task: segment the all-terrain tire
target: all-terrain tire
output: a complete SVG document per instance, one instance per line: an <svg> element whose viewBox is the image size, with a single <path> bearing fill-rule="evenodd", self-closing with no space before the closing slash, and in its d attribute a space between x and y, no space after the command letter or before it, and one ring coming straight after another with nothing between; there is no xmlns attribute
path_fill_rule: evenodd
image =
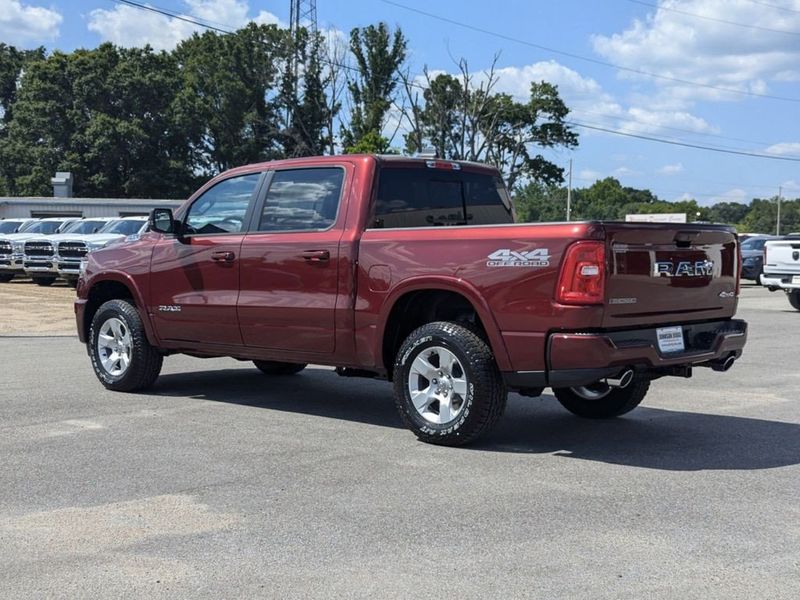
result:
<svg viewBox="0 0 800 600"><path fill-rule="evenodd" d="M787 294L790 303L792 307L799 311L800 311L800 290L793 290Z"/></svg>
<svg viewBox="0 0 800 600"><path fill-rule="evenodd" d="M576 415L584 418L599 419L613 418L630 412L640 404L649 390L650 380L639 376L635 376L630 384L623 388L612 388L605 397L590 400L582 397L571 388L554 388L553 392L558 400L567 410Z"/></svg>
<svg viewBox="0 0 800 600"><path fill-rule="evenodd" d="M411 333L402 344L396 358L393 371L394 398L399 413L406 426L422 441L438 445L459 446L475 440L492 429L504 411L507 397L507 390L494 358L491 348L483 338L470 328L457 323L440 321L423 325ZM459 364L466 382L464 395L458 397L460 408L452 420L439 424L426 419L414 405L409 386L409 377L414 361L427 350L431 351L435 348L442 348L455 356Z"/></svg>
<svg viewBox="0 0 800 600"><path fill-rule="evenodd" d="M49 287L56 281L56 277L36 277L32 279L37 285L45 287Z"/></svg>
<svg viewBox="0 0 800 600"><path fill-rule="evenodd" d="M127 300L115 299L106 302L98 309L93 318L89 334L89 352L94 372L104 387L110 390L128 392L142 390L151 386L159 376L162 367L163 357L147 340L142 320L135 306ZM130 340L128 367L121 374L113 374L103 365L98 342L102 327L113 318L122 322Z"/></svg>
<svg viewBox="0 0 800 600"><path fill-rule="evenodd" d="M307 363L288 363L273 361L254 360L253 363L259 370L268 375L292 375L300 372L307 367Z"/></svg>

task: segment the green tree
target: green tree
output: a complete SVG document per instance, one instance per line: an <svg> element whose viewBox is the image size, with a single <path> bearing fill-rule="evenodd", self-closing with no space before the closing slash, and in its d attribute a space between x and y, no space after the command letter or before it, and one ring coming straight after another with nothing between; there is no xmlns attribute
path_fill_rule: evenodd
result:
<svg viewBox="0 0 800 600"><path fill-rule="evenodd" d="M107 43L93 50L77 50L69 54L55 52L47 58L30 63L23 76L7 137L0 146L0 159L8 176L7 186L11 193L25 195L46 195L50 193L50 179L56 170L69 170L75 175L75 192L81 196L144 197L184 196L195 183L195 177L187 161L185 135L176 129L171 119L170 106L181 85L174 75L177 65L169 54L149 49L121 49Z"/></svg>
<svg viewBox="0 0 800 600"><path fill-rule="evenodd" d="M734 202L719 202L710 207L709 212L709 220L718 223L736 224L743 220L750 210L749 206L745 204Z"/></svg>
<svg viewBox="0 0 800 600"><path fill-rule="evenodd" d="M288 32L273 25L258 25L251 23L229 36L207 32L184 41L175 50L182 86L174 105L176 118L189 137L194 169L208 176L239 165L283 157L279 96L280 86L279 67L288 60L290 52Z"/></svg>
<svg viewBox="0 0 800 600"><path fill-rule="evenodd" d="M482 77L477 77L469 71L466 61L459 62L460 77L444 74L431 78L426 71L427 86L420 99L408 77L404 80L407 98L404 116L411 130L406 136L406 150L411 153L420 151L427 146L432 146L440 157L452 159L487 162L494 165L504 173L509 187L514 187L518 180L525 179L541 182L549 186L563 182L563 169L544 158L537 150L541 148L577 146L579 136L564 122L569 111L558 93L557 87L546 82L535 82L531 84L528 102L517 102L508 94L495 93L493 89L497 81L494 66Z"/></svg>
<svg viewBox="0 0 800 600"><path fill-rule="evenodd" d="M332 134L330 130L332 121L340 109L340 104L327 102L326 89L333 85L330 71L323 73L322 65L323 55L323 36L318 33L312 34L310 41L308 31L302 30L298 36L290 42L294 45L295 65L303 64L302 78L298 78L291 68L285 76L281 100L289 117L287 127L284 133L284 151L287 156L310 156L324 154L329 145Z"/></svg>
<svg viewBox="0 0 800 600"><path fill-rule="evenodd" d="M549 185L535 181L531 181L518 189L514 196L514 205L518 222L553 222L566 221L567 188Z"/></svg>
<svg viewBox="0 0 800 600"><path fill-rule="evenodd" d="M391 34L387 25L382 22L375 26L371 25L365 28L353 28L350 37L350 47L358 72L348 83L352 109L348 125L342 129L342 139L346 152L352 153L364 147L375 148L375 151L385 151L388 143L381 142L386 116L392 104L398 82L398 72L406 57L407 41L399 27Z"/></svg>

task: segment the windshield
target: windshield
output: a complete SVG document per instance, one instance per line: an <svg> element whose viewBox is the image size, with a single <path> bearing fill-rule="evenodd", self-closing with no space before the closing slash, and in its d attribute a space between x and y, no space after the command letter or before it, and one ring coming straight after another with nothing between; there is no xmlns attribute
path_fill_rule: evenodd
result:
<svg viewBox="0 0 800 600"><path fill-rule="evenodd" d="M741 246L742 250L762 250L767 240L763 238L758 239L752 238L743 242Z"/></svg>
<svg viewBox="0 0 800 600"><path fill-rule="evenodd" d="M63 221L40 221L35 223L29 228L25 229L25 233L46 234L54 234L63 223Z"/></svg>
<svg viewBox="0 0 800 600"><path fill-rule="evenodd" d="M0 221L0 234L12 233L16 232L18 228L22 222L20 221Z"/></svg>
<svg viewBox="0 0 800 600"><path fill-rule="evenodd" d="M132 235L138 233L145 222L144 220L121 220L110 223L100 231L103 233L116 234L123 235Z"/></svg>
<svg viewBox="0 0 800 600"><path fill-rule="evenodd" d="M69 225L62 233L89 234L99 231L102 227L106 225L107 221L103 220L81 220L83 221L78 221Z"/></svg>

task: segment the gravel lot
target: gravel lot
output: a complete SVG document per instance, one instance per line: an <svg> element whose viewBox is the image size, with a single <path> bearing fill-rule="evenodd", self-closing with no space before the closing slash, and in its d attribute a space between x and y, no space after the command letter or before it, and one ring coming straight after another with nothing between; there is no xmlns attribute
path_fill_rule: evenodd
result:
<svg viewBox="0 0 800 600"><path fill-rule="evenodd" d="M783 296L750 286L744 290L739 313L751 323L750 343L742 360L726 375L700 369L692 380L666 379L655 382L645 406L614 422L586 422L570 416L548 394L538 401L511 395L508 412L492 436L470 449L447 449L420 444L399 425L388 384L340 378L327 369L309 369L294 378L267 378L244 362L169 357L157 386L146 396L106 393L95 380L82 346L73 337L0 338L3 377L0 405L0 598L194 597L367 598L800 598L800 370L797 363L800 317ZM71 290L26 288L29 293L53 302L65 314L48 322L54 331L72 331ZM25 334L7 300L12 285L0 285L4 333ZM35 299L20 301L19 313L48 310Z"/></svg>

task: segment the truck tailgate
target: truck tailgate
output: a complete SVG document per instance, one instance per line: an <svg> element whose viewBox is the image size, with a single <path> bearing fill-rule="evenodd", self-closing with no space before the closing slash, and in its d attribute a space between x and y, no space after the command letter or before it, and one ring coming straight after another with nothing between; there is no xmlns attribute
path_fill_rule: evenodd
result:
<svg viewBox="0 0 800 600"><path fill-rule="evenodd" d="M603 322L604 327L622 327L726 318L732 317L736 309L736 291L738 272L737 239L731 228L716 225L627 223L605 223L608 277L606 284L606 305Z"/></svg>
<svg viewBox="0 0 800 600"><path fill-rule="evenodd" d="M800 238L795 239L771 240L765 245L765 252L764 273L767 274L773 273L783 275L800 275Z"/></svg>

